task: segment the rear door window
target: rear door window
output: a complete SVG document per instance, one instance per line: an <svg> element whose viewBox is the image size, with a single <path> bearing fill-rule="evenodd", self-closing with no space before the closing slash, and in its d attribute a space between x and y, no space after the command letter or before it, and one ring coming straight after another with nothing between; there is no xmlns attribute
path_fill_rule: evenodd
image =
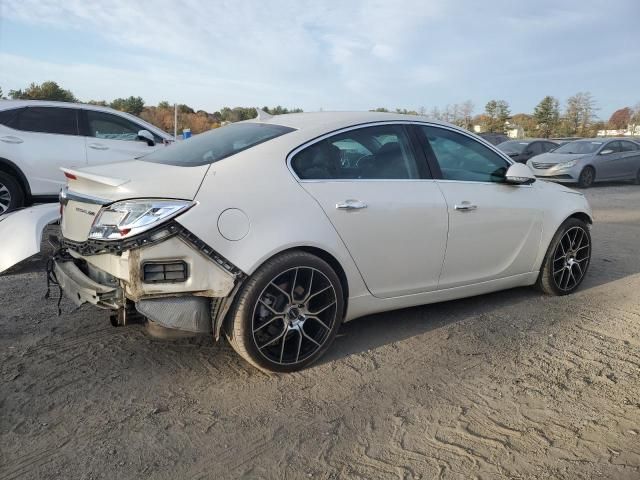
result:
<svg viewBox="0 0 640 480"><path fill-rule="evenodd" d="M17 121L17 129L25 131L54 134L71 135L78 135L77 109L57 107L28 107L19 113Z"/></svg>
<svg viewBox="0 0 640 480"><path fill-rule="evenodd" d="M16 128L17 124L17 120L19 113L26 109L24 108L14 108L12 109L4 110L0 111L0 124L12 128Z"/></svg>
<svg viewBox="0 0 640 480"><path fill-rule="evenodd" d="M362 180L379 179L420 179L419 168L406 130L402 125L391 124L359 128L334 135L313 144L293 156L291 166L301 180L327 180L358 179Z"/></svg>

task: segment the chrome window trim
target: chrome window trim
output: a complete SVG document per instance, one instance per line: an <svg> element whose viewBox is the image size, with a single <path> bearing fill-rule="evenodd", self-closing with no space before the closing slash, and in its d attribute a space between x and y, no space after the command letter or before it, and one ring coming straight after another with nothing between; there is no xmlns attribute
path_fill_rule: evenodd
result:
<svg viewBox="0 0 640 480"><path fill-rule="evenodd" d="M477 184L486 185L499 185L511 187L523 187L532 188L534 182L526 184L519 184L503 182L488 182L484 181L462 180L439 179L435 180L439 183L459 183L470 184L479 185Z"/></svg>
<svg viewBox="0 0 640 480"><path fill-rule="evenodd" d="M68 186L65 186L60 192L59 197L59 201L62 205L66 205L70 200L79 202L104 206L112 202L112 200L102 198L88 195L84 194L80 194L69 191Z"/></svg>
<svg viewBox="0 0 640 480"><path fill-rule="evenodd" d="M420 125L441 128L462 134L490 149L501 158L506 161L509 166L514 164L514 162L494 146L480 137L477 137L461 128L427 121L411 120L392 120L388 121L377 121L354 125L335 130L315 138L304 143L292 150L286 157L286 166L297 182L302 183L354 182L382 182L399 181L403 182L412 181L439 181L444 179L431 178L425 179L421 178L415 179L300 179L292 167L291 162L293 157L301 151L319 142L336 135L346 132L359 129L377 126L392 125ZM463 181L465 183L501 184L496 182L485 182ZM445 180L458 182L457 180Z"/></svg>

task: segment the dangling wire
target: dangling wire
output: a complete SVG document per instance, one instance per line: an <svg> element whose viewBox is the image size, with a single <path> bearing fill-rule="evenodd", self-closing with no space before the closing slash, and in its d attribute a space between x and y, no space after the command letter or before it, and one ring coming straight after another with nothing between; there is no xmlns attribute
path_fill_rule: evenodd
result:
<svg viewBox="0 0 640 480"><path fill-rule="evenodd" d="M47 260L46 266L46 270L47 290L45 294L44 298L47 299L51 298L51 286L58 286L59 295L57 298L57 312L58 316L61 316L61 305L63 294L62 286L60 284L57 278L55 271L55 261L58 256L59 252L58 250L56 253Z"/></svg>

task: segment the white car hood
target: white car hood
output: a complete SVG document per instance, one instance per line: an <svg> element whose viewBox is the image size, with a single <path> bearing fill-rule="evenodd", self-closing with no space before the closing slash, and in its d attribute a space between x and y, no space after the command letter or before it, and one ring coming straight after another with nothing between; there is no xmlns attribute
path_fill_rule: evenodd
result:
<svg viewBox="0 0 640 480"><path fill-rule="evenodd" d="M42 232L47 225L59 220L59 204L45 204L16 211L0 216L0 238L2 238L2 248L0 248L0 273L1 273L18 263L40 252L40 248L42 240Z"/></svg>

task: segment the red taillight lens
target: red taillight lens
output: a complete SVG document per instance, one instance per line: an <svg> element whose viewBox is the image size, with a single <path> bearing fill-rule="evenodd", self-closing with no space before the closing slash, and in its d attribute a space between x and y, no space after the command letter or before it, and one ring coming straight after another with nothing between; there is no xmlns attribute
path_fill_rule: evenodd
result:
<svg viewBox="0 0 640 480"><path fill-rule="evenodd" d="M70 173L66 172L64 172L65 177L72 180L76 180L77 178L76 176Z"/></svg>

